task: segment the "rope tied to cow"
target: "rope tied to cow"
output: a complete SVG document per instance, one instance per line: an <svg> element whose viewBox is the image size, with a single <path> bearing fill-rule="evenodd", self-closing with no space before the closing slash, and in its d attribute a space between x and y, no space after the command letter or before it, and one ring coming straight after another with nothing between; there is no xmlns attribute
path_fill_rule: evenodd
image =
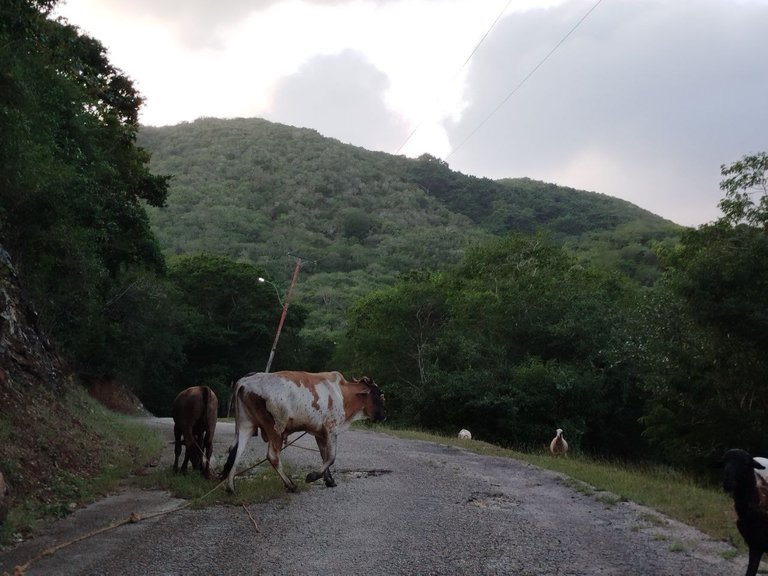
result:
<svg viewBox="0 0 768 576"><path fill-rule="evenodd" d="M52 555L65 548L103 533L109 532L127 524L132 524L170 514L186 509L194 503L201 501L220 488L226 483L226 479L220 481L217 485L202 496L192 499L172 509L155 512L142 517L135 512L131 512L128 517L65 542L47 548L23 564L14 567L12 576L23 576L32 564L44 558ZM240 476L266 462L268 458L264 458L255 464L236 473L235 476ZM244 503L242 505L248 515L256 531L262 533L253 517ZM281 452L291 446L307 434L304 432L281 448Z"/></svg>

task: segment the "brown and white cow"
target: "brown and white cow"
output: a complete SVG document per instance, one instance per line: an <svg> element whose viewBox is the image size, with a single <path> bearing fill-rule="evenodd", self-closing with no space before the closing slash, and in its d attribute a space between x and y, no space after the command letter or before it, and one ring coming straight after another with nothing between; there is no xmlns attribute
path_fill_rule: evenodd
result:
<svg viewBox="0 0 768 576"><path fill-rule="evenodd" d="M559 428L556 431L556 435L550 443L550 450L553 455L558 456L566 456L567 452L569 448L568 444L563 435L563 430Z"/></svg>
<svg viewBox="0 0 768 576"><path fill-rule="evenodd" d="M174 400L172 412L174 423L175 450L175 458L173 467L174 473L179 471L178 461L181 453L182 440L185 446L185 454L181 469L182 473L186 473L187 465L191 460L193 470L200 470L204 477L210 478L210 459L212 452L212 445L217 421L218 399L214 392L207 386L194 386L181 391Z"/></svg>
<svg viewBox="0 0 768 576"><path fill-rule="evenodd" d="M289 491L296 491L297 487L283 469L280 459L280 452L285 438L293 432L306 431L315 437L323 462L322 469L307 474L306 481L313 482L322 477L327 487L337 486L329 469L335 461L337 435L354 421L364 419L381 421L385 418L384 395L372 379L365 377L348 381L338 372L311 373L296 371L285 371L272 373L252 373L240 379L235 385L236 438L221 476L228 479L227 490L233 493L235 469L250 437L261 431L263 440L268 443L267 458L280 476Z"/></svg>

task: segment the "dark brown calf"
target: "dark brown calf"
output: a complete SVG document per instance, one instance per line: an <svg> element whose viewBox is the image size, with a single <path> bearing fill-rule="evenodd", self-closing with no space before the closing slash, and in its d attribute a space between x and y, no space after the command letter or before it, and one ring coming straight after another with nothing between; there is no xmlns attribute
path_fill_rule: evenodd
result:
<svg viewBox="0 0 768 576"><path fill-rule="evenodd" d="M218 400L214 392L208 386L195 386L186 389L179 393L173 402L173 411L175 446L175 458L173 467L174 473L179 471L178 461L181 453L182 440L185 446L185 454L181 469L181 473L186 473L187 465L191 460L193 470L200 470L204 477L210 478L210 459L212 452L212 445L217 419Z"/></svg>

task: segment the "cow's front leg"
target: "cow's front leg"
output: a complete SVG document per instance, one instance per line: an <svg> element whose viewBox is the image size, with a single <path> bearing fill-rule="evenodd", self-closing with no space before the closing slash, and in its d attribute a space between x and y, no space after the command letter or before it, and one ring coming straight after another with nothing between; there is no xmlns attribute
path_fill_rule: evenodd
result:
<svg viewBox="0 0 768 576"><path fill-rule="evenodd" d="M271 464L283 481L286 488L289 492L297 492L298 488L285 472L280 458L280 454L282 446L282 437L273 432L269 437L267 457Z"/></svg>
<svg viewBox="0 0 768 576"><path fill-rule="evenodd" d="M337 435L335 431L332 431L329 435L326 460L325 467L323 473L324 480L327 487L334 487L337 485L331 474L331 466L334 464L336 455L336 443Z"/></svg>
<svg viewBox="0 0 768 576"><path fill-rule="evenodd" d="M327 487L334 487L337 485L331 473L330 468L335 459L336 433L332 431L326 435L320 435L316 436L316 440L323 462L323 468L319 471L310 472L307 476L306 482L313 482L322 477Z"/></svg>

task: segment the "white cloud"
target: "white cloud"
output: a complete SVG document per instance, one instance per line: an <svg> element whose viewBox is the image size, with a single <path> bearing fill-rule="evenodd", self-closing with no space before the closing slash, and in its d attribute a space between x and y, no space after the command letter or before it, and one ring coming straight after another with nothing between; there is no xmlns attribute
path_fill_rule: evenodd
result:
<svg viewBox="0 0 768 576"><path fill-rule="evenodd" d="M477 130L449 159L451 166L464 172L489 177L527 176L622 197L683 224L699 224L717 217L719 166L765 148L767 77L758 63L768 61L768 39L761 27L768 19L768 0L612 0L602 2L550 59L481 127L477 128L596 2L592 0L515 0L465 68L461 65L508 1L446 0L218 0L215 4L205 0L68 0L59 11L108 46L111 61L133 78L146 100L140 121L159 126L204 116L257 116L308 127L353 144L396 153L411 130L418 128L401 152L414 156L427 151L442 158Z"/></svg>

